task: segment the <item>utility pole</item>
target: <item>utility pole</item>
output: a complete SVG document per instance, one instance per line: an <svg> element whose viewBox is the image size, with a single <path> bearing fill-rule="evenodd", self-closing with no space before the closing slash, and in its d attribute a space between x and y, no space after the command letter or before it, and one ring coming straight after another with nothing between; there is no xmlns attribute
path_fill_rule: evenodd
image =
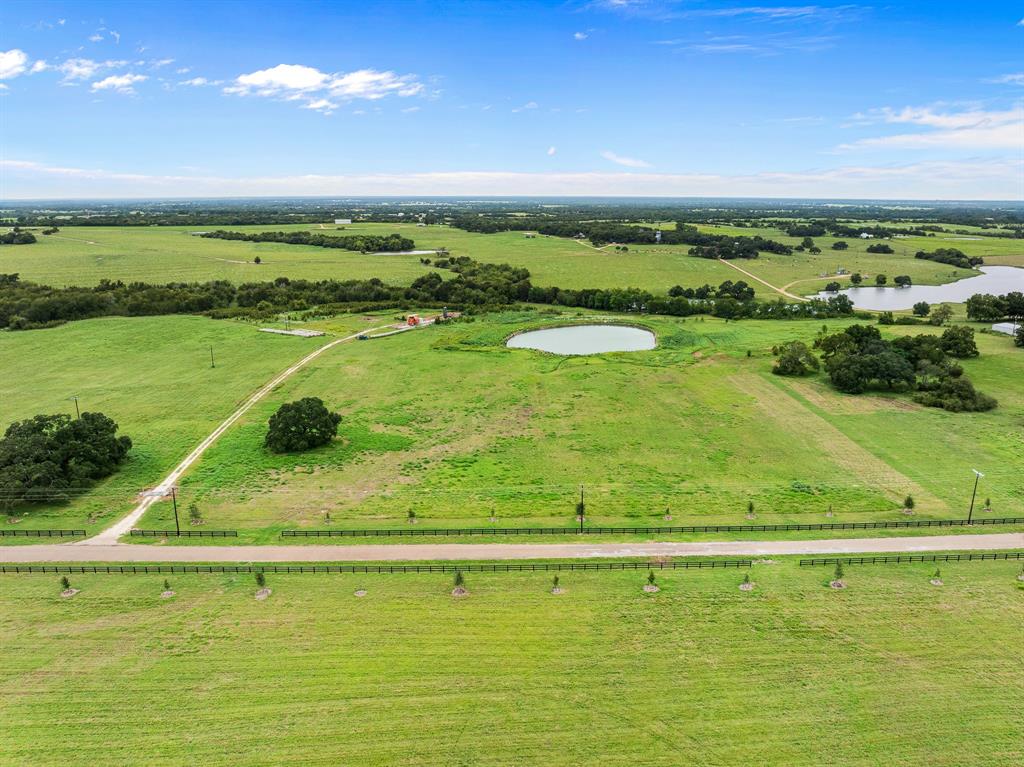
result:
<svg viewBox="0 0 1024 767"><path fill-rule="evenodd" d="M971 469L976 476L967 523L970 525L972 524L973 509L975 504L975 500L979 481L984 475L975 469Z"/></svg>
<svg viewBox="0 0 1024 767"><path fill-rule="evenodd" d="M76 419L80 419L80 414L78 396L74 395L68 399L74 400L76 409Z"/></svg>
<svg viewBox="0 0 1024 767"><path fill-rule="evenodd" d="M580 531L582 535L584 528L585 509L584 496L584 487L581 483L580 488L579 515Z"/></svg>
<svg viewBox="0 0 1024 767"><path fill-rule="evenodd" d="M174 512L176 530L176 534L180 537L180 527L177 507L176 502L176 492L174 487L172 485L171 491L173 508Z"/></svg>
<svg viewBox="0 0 1024 767"><path fill-rule="evenodd" d="M213 347L211 344L210 348L211 368L215 368L214 354Z"/></svg>

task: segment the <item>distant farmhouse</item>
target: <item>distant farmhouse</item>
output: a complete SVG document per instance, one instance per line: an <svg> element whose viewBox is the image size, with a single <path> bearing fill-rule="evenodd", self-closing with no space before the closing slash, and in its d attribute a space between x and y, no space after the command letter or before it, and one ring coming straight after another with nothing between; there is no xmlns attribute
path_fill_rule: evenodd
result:
<svg viewBox="0 0 1024 767"><path fill-rule="evenodd" d="M348 218L337 218L333 220L335 225L349 225L352 223L352 219Z"/></svg>

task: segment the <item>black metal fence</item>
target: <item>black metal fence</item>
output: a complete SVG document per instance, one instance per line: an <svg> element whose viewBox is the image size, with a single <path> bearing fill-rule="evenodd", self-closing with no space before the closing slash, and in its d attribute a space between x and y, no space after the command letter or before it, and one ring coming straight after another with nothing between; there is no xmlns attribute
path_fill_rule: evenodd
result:
<svg viewBox="0 0 1024 767"><path fill-rule="evenodd" d="M83 537L87 534L85 530L44 529L37 530L0 530L0 536L9 537Z"/></svg>
<svg viewBox="0 0 1024 767"><path fill-rule="evenodd" d="M146 537L237 537L237 531L231 530L185 530L181 531L165 530L144 530L134 529L130 531L130 536Z"/></svg>
<svg viewBox="0 0 1024 767"><path fill-rule="evenodd" d="M387 565L278 565L264 564L242 565L0 565L0 574L33 573L75 574L80 573L125 574L222 574L247 573L335 574L358 573L453 573L457 571L468 573L476 572L485 573L565 571L587 571L750 568L753 563L750 559L734 560L700 560L637 562L552 562L530 563Z"/></svg>
<svg viewBox="0 0 1024 767"><path fill-rule="evenodd" d="M519 535L581 535L690 533L801 531L883 529L1024 524L1024 517L939 520L902 520L867 522L848 522L801 524L725 525L630 527L557 527L499 528L486 527L468 528L419 528L283 530L280 537L373 537Z"/></svg>
<svg viewBox="0 0 1024 767"><path fill-rule="evenodd" d="M896 564L930 562L963 561L1018 560L1024 559L1024 552L1002 552L995 553L951 554L917 555L896 555L865 557L837 557L819 558L800 560L800 566L811 566L843 564Z"/></svg>

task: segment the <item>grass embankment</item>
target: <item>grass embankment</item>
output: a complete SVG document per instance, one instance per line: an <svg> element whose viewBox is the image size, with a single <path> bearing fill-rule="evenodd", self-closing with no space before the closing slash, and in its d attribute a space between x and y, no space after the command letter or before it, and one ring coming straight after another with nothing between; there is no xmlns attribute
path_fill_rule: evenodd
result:
<svg viewBox="0 0 1024 767"><path fill-rule="evenodd" d="M238 242L195 237L190 233L218 227L65 227L57 235L41 236L35 245L0 249L0 272L19 272L23 279L55 285L94 285L101 279L151 282L229 280L238 283L287 277L310 279L364 279L376 277L397 285L408 284L429 270L416 255L375 256L334 249L269 243ZM675 284L696 287L706 282L716 285L725 280L748 279L724 263L687 256L688 246L630 246L626 253L564 238L546 237L526 238L520 231L484 235L441 226L419 227L413 224L366 224L352 225L341 231L330 225L293 225L221 227L239 231L308 231L324 235L386 234L397 233L414 240L419 251L447 247L454 256L468 255L481 262L507 263L528 268L536 285L570 288L611 288L633 286L662 294ZM833 237L814 238L822 254L795 253L787 257L765 253L755 261L742 261L737 264L779 288L795 281L793 293L814 293L830 280L819 277L841 268L873 275L909 274L918 283L938 284L975 273L913 258L915 251L955 246L970 255L981 255L990 263L1024 265L1024 242L991 237L972 240L919 237L891 240L895 255L869 254L866 249L873 241L847 239L848 251L832 251ZM757 234L795 246L802 240L769 228L700 227L708 232L751 236ZM761 298L777 297L768 287L753 285Z"/></svg>
<svg viewBox="0 0 1024 767"><path fill-rule="evenodd" d="M975 513L991 498L994 516L1024 516L1020 421L1024 413L1024 357L1008 338L978 335L982 356L963 365L978 387L1001 401L990 413L957 414L916 406L907 395L841 395L824 378L784 379L770 375L772 345L790 339L812 340L820 322L739 322L644 317L659 335L659 348L651 352L567 358L505 348L501 341L513 330L587 315L517 312L352 346L318 360L301 376L283 385L222 438L183 481L181 498L198 502L209 529L239 529L242 541L276 542L282 528L406 527L410 509L421 527L571 526L580 483L585 486L589 525L744 524L748 500L755 503L756 523L806 523L905 519L898 509L908 493L916 499L916 519L965 517L975 467L986 473ZM338 439L329 447L298 455L274 456L261 447L267 420L280 402L317 395L344 415ZM169 504L157 504L141 526L166 530L171 520ZM924 328L885 328L886 333L937 331ZM830 321L833 331L848 321Z"/></svg>
<svg viewBox="0 0 1024 767"><path fill-rule="evenodd" d="M468 598L451 598L451 575L268 575L269 599L256 602L252 575L168 576L176 596L162 600L163 576L71 575L79 594L62 600L57 575L0 576L0 722L0 763L24 765L331 764L634 764L895 765L1019 765L1024 759L1024 668L1019 661L1024 589L1015 580L1020 562L943 563L941 587L929 585L935 565L848 566L845 591L828 589L831 567L799 568L793 558L752 567L755 592L738 591L743 570L658 572L659 594L643 594L646 572L561 573L562 596L551 595L551 574L468 574Z"/></svg>

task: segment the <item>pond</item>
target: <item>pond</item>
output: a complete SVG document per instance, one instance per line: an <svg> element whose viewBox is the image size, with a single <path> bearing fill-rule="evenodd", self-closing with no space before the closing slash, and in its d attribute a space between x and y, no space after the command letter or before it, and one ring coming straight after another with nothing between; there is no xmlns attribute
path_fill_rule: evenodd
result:
<svg viewBox="0 0 1024 767"><path fill-rule="evenodd" d="M916 303L923 301L933 304L945 302L962 303L975 294L984 293L1000 295L1015 291L1024 291L1024 268L1008 266L987 266L979 268L984 274L941 285L914 285L904 288L874 286L844 289L840 293L848 296L859 309L890 311L910 309ZM821 292L817 296L825 298L836 294Z"/></svg>
<svg viewBox="0 0 1024 767"><path fill-rule="evenodd" d="M562 355L586 355L607 352L640 351L654 349L656 345L656 336L650 331L635 327L616 325L578 325L567 327L551 328L525 332L514 335L506 343L506 347L532 349Z"/></svg>

